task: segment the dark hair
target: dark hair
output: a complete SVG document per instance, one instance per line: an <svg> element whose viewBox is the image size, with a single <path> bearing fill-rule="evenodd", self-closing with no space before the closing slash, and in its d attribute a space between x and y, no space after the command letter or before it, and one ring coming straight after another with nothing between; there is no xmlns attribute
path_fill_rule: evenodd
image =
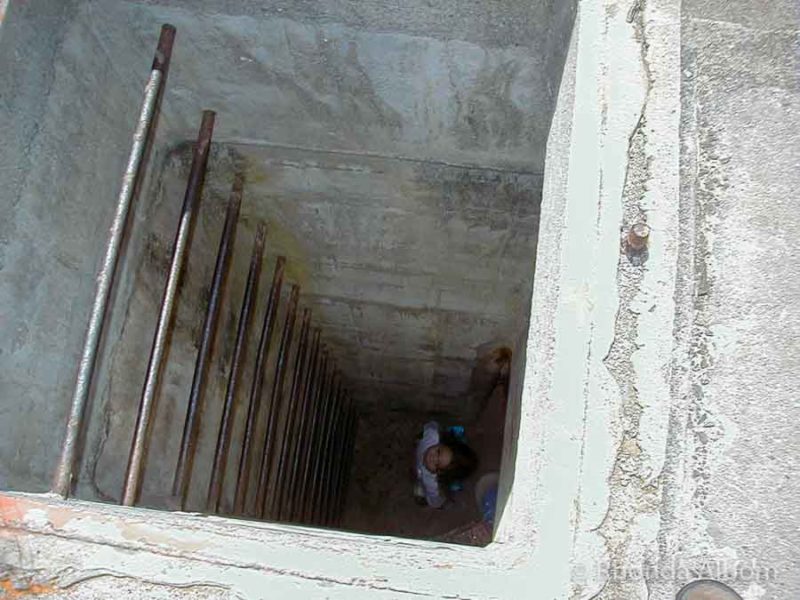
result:
<svg viewBox="0 0 800 600"><path fill-rule="evenodd" d="M438 473L439 480L445 483L449 483L464 480L476 470L479 462L476 453L468 445L448 431L440 432L440 438L439 443L447 446L452 452L453 457L449 465L445 469Z"/></svg>

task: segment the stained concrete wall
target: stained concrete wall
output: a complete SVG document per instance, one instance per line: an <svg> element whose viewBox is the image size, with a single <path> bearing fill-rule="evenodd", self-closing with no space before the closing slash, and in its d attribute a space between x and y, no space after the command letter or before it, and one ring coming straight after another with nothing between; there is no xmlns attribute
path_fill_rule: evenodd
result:
<svg viewBox="0 0 800 600"><path fill-rule="evenodd" d="M407 594L477 598L672 598L690 579L721 577L747 600L798 598L796 515L796 352L793 343L796 267L793 201L797 139L797 23L794 3L649 1L640 3L582 1L577 31L549 145L537 274L522 377L511 381L521 392L518 444L508 448L506 463L517 467L495 543L482 549L273 526L58 501L49 498L0 495L8 584L40 583L67 597L92 598L107 592L97 582L124 582L119 594L133 598L166 588L175 596L261 597L265 594L352 598ZM620 250L620 230L643 217L653 227L647 263L633 266Z"/></svg>
<svg viewBox="0 0 800 600"><path fill-rule="evenodd" d="M243 211L249 220L269 223L269 257L280 254L288 257L290 277L302 286L304 299L324 331L324 338L341 367L357 400L370 407L435 411L463 415L476 409L467 394L475 359L488 343L508 344L524 321L533 272L541 177L531 174L417 161L237 144L229 149L247 164L248 200Z"/></svg>
<svg viewBox="0 0 800 600"><path fill-rule="evenodd" d="M659 395L642 397L650 410L662 407L672 350L669 340L672 324L677 190L678 14L673 3L650 3L628 21L629 6L612 0L602 3L584 1L569 68L575 72L561 98L558 125L550 142L543 231L539 247L544 276L535 281L533 312L524 357L517 364L511 386L522 395L515 412L520 417L518 445L509 447L505 467L516 467L514 482L498 533L500 539L485 549L462 549L410 540L333 534L299 528L261 527L228 521L107 508L101 516L95 507L42 506L41 500L9 498L8 524L24 547L40 551L31 559L19 558L8 545L15 575L34 578L46 572L56 550L84 573L91 566L104 573L103 560L151 585L178 582L192 587L181 594L202 593L196 583L209 581L231 595L259 597L263 592L314 597L396 596L403 594L470 597L625 598L647 597L646 586L638 579L635 589L613 589L605 596L603 574L586 581L574 567L586 563L600 568L608 557L637 560L642 538L652 532L652 506L641 501L640 457L662 454L659 420L621 421L640 401L629 403L618 381ZM645 201L651 222L660 224L646 269L632 270L619 250L619 229L625 209ZM642 301L646 330L625 321L617 327L617 309L625 310L616 278L638 273L645 277L622 290L659 298L656 307ZM646 186L630 188L625 184L628 169L638 182L645 173L642 148L629 148L633 131L644 132L643 114L647 119L648 154L654 165ZM106 554L88 553L85 559L61 536L49 550L42 541L48 532L69 532L91 538ZM616 338L635 359L621 365L612 377L604 360ZM609 481L618 466L626 479ZM619 445L624 435L634 436L630 445ZM157 550L165 557L158 562L151 559ZM653 80L644 75L649 63Z"/></svg>
<svg viewBox="0 0 800 600"><path fill-rule="evenodd" d="M231 155L244 158L249 178L241 240L224 323L231 326L255 219L266 218L272 230L268 255L287 254L292 278L299 283L362 402L463 413L471 363L483 343L512 343L525 327L534 260L544 146L574 11L574 2L463 3L450 7L421 3L398 9L380 2L299 4L92 1L70 2L11 2L1 32L3 74L12 93L0 116L14 134L2 151L7 212L3 242L2 396L4 456L0 485L17 489L46 489L58 449L57 435L65 418L100 254L158 26L168 20L179 32L150 179L135 214L128 259L122 264L116 306L102 358L83 474L83 493L90 497L114 499L129 439L153 318L187 161L186 141L194 138L201 108L217 109L216 148L189 278L183 290L181 328L174 340L160 411L171 425L156 436L155 456L170 456L185 402L205 290L231 174ZM158 462L149 473L144 494L157 504L171 466ZM220 390L224 360L211 389ZM15 416L22 411L37 418L21 421ZM220 356L231 340L220 337Z"/></svg>
<svg viewBox="0 0 800 600"><path fill-rule="evenodd" d="M0 437L3 447L0 474L0 487L46 489L59 450L54 433L63 427L93 288L93 277L100 258L104 240L128 147L133 119L121 120L119 114L137 114L141 81L118 78L113 62L84 20L73 20L77 9L74 2L14 2L8 7L0 34L0 72L4 99L0 116L3 141L0 150L3 178L0 248L0 302L2 312L0 340L0 412Z"/></svg>

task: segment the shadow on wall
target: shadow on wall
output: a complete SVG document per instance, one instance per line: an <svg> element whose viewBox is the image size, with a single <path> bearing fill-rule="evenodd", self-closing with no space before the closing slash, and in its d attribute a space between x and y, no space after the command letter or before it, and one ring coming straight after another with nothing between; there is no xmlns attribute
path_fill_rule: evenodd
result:
<svg viewBox="0 0 800 600"><path fill-rule="evenodd" d="M484 523L475 485L487 474L495 474L499 471L502 451L511 350L507 347L496 347L479 357L474 367L470 393L480 410L476 416L464 416L374 409L361 415L345 513L342 520L342 528L363 532L430 539L483 546L491 540L491 524ZM448 501L443 509L435 509L421 504L413 497L416 480L415 450L423 425L435 418L442 430L452 426L464 427L464 441L478 454L478 469L460 484L461 489L447 491Z"/></svg>

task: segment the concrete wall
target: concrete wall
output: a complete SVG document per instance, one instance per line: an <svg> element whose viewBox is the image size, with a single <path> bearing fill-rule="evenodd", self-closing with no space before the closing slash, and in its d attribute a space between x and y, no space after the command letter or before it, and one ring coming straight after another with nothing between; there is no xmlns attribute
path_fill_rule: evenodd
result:
<svg viewBox="0 0 800 600"><path fill-rule="evenodd" d="M574 10L570 2L463 3L449 8L418 3L401 11L382 2L306 4L143 2L99 0L69 3L12 1L2 28L3 74L14 93L0 115L16 133L1 155L9 177L2 285L2 411L37 415L20 428L18 417L4 418L2 487L45 490L59 446L51 432L62 430L93 289L93 280L159 25L168 20L179 30L150 180L135 213L128 259L122 264L114 312L100 366L81 491L88 497L116 499L188 158L185 142L194 138L201 108L217 109L216 149L191 263L158 416L169 424L155 435L154 457L172 457L186 400L205 293L235 155L247 165L248 181L244 217L218 354L223 357L239 300L249 244L257 218L270 224L269 256L287 254L291 279L303 285L305 296L360 400L381 405L464 414L470 372L479 348L488 343L511 344L525 328L533 271L545 141ZM156 460L145 482L145 502L159 504L172 462ZM224 359L209 388L218 394L224 377ZM206 421L215 423L214 404Z"/></svg>
<svg viewBox="0 0 800 600"><path fill-rule="evenodd" d="M746 600L798 598L796 447L796 270L794 197L798 107L796 4L790 2L682 2L655 0L637 3L583 1L565 80L548 149L537 272L525 359L511 385L520 391L518 444L506 450L506 505L495 542L483 549L265 525L1 494L0 498L6 585L38 585L68 598L102 597L109 585L123 598L152 592L187 597L263 597L267 594L326 598L395 597L401 594L474 598L671 599L689 581L703 576L724 579ZM634 266L620 250L620 233L640 218L653 226L647 262Z"/></svg>
<svg viewBox="0 0 800 600"><path fill-rule="evenodd" d="M649 501L647 467L663 456L664 406L668 406L674 308L678 190L679 13L674 2L651 2L628 18L629 5L612 0L583 2L564 92L560 95L559 118L549 145L538 262L544 266L534 285L532 316L525 349L512 375L512 388L521 395L513 413L519 416L519 444L510 444L505 459L506 504L496 542L483 549L451 547L412 540L334 534L301 528L272 527L108 507L48 505L36 498L7 498L7 520L18 545L40 552L19 559L10 543L8 552L15 576L33 579L48 572L55 556L67 557L80 574L94 565L96 573L105 572L102 561L113 560L115 572L136 573L135 578L151 585L188 584L184 594L200 593L200 581L231 595L297 594L310 597L396 597L402 594L475 598L646 598L648 585L639 578L623 589L608 582L607 560L643 565L642 548L656 553L653 524L658 509ZM638 215L628 211L645 204L649 221L658 227L645 268L634 268L620 251L620 227ZM63 536L71 531L104 550L83 558ZM647 123L647 150L629 144L644 133L643 115ZM621 319L632 309L642 316L642 324ZM49 550L42 541L50 532L61 534ZM158 562L151 559L157 550L165 557ZM508 494L508 481L513 472L515 484ZM614 365L605 362L613 347ZM632 307L631 294L640 298Z"/></svg>
<svg viewBox="0 0 800 600"><path fill-rule="evenodd" d="M218 134L227 139L436 160L541 173L548 127L574 12L574 2L516 0L497 5L471 0L447 6L417 1L399 6L384 1L275 2L265 6L260 2L129 2L87 1L87 18L132 24L131 31L114 31L114 40L122 49L140 46L161 19L175 23L181 33L175 60L183 67L175 73L174 88L181 92L181 126L194 123L195 111L206 105L225 109Z"/></svg>
<svg viewBox="0 0 800 600"><path fill-rule="evenodd" d="M507 344L525 320L527 300L532 282L541 178L535 175L436 163L269 147L237 145L231 149L247 163L248 199L244 211L251 223L260 220L269 223L269 255L286 254L291 278L302 286L305 301L312 310L357 399L363 404L464 414L474 408L466 393L478 353L487 343Z"/></svg>
<svg viewBox="0 0 800 600"><path fill-rule="evenodd" d="M127 81L115 75L113 62L84 21L74 20L75 2L14 2L9 6L0 33L0 75L4 92L0 118L3 135L0 160L3 182L1 198L3 216L0 237L0 370L0 437L2 444L0 487L46 489L59 449L55 434L64 422L93 290L93 279L104 242L103 232L109 223L134 119L119 119L120 114L136 114L142 78L147 72Z"/></svg>

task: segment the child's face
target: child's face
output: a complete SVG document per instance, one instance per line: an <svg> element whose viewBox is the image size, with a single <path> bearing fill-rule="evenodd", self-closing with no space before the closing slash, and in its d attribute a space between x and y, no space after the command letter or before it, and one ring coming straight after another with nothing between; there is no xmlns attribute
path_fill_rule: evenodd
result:
<svg viewBox="0 0 800 600"><path fill-rule="evenodd" d="M423 462L425 466L430 472L438 474L447 469L453 458L452 450L447 446L443 444L436 444L428 449L425 453L423 458Z"/></svg>

